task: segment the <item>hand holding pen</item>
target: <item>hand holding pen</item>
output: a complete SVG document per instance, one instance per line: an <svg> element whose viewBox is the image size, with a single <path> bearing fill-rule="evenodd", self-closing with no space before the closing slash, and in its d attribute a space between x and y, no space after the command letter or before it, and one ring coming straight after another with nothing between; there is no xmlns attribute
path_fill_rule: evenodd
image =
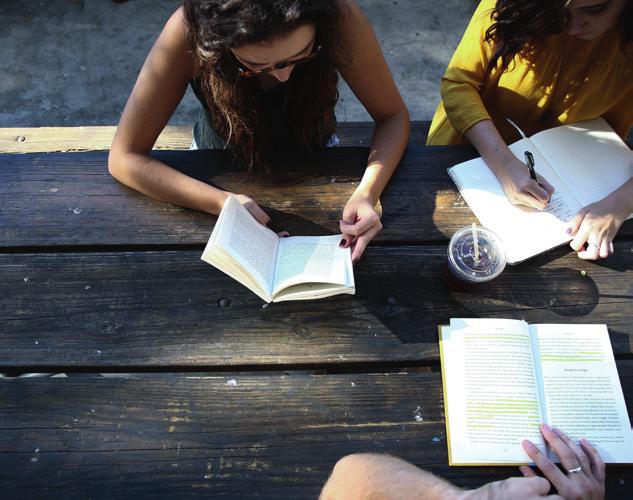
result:
<svg viewBox="0 0 633 500"><path fill-rule="evenodd" d="M516 205L526 205L543 211L547 206L555 189L543 178L536 173L534 155L529 151L524 151L525 162L524 164L518 159L512 162L514 164L508 166L510 176L514 178L513 183L515 189L511 190L504 188L511 202ZM529 177L525 175L525 168L527 167L529 173ZM514 192L514 196L510 195Z"/></svg>

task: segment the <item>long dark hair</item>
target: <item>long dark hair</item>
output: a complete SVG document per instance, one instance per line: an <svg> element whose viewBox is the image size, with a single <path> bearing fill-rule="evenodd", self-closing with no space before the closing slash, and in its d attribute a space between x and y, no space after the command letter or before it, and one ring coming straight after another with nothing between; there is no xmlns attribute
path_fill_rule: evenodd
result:
<svg viewBox="0 0 633 500"><path fill-rule="evenodd" d="M230 49L249 44L269 41L288 34L302 25L313 24L316 29L317 43L323 47L317 58L294 69L289 84L284 86L283 115L292 136L288 146L308 150L323 144L335 130L334 107L338 99L338 69L347 63L342 26L344 12L340 0L183 0L184 15L191 44L197 56L197 79L214 122L213 127L225 139L236 159L250 167L268 166L270 156L275 149L274 130L266 120L257 90L257 78L240 78L236 59Z"/></svg>
<svg viewBox="0 0 633 500"><path fill-rule="evenodd" d="M493 45L493 54L486 68L486 73L490 74L497 66L500 60L502 71L508 69L514 57L520 53L528 53L534 50L539 41L549 35L563 33L566 21L566 8L572 0L497 0L496 5L491 14L491 18L494 22L487 30L485 34L485 41ZM620 16L619 26L623 47L633 40L633 1L629 0Z"/></svg>

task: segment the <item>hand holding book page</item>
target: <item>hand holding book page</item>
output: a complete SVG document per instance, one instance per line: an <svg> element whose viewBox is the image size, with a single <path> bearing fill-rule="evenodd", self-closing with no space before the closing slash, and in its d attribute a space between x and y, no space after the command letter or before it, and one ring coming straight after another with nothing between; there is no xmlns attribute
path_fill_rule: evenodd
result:
<svg viewBox="0 0 633 500"><path fill-rule="evenodd" d="M226 201L203 254L202 259L216 267L243 284L266 301L294 300L320 298L341 293L355 293L350 249L339 248L340 236L296 237L279 238L273 231L257 222L252 216L232 195Z"/></svg>
<svg viewBox="0 0 633 500"><path fill-rule="evenodd" d="M529 330L535 341L534 346L540 353L540 362L536 364L542 384L545 415L544 421L549 422L564 430L574 441L584 438L594 444L605 462L614 462L628 453L633 462L633 442L630 425L607 330L604 325L544 325L530 325Z"/></svg>
<svg viewBox="0 0 633 500"><path fill-rule="evenodd" d="M550 450L545 451L545 444L538 432L539 421L562 428L575 440L585 438L594 445L606 463L633 463L633 437L607 331L606 325L527 325L524 321L495 319L452 319L450 326L440 328L440 344L449 447L449 463L453 465L504 464L526 462L526 454L517 452L517 445L527 438L552 459L558 459Z"/></svg>

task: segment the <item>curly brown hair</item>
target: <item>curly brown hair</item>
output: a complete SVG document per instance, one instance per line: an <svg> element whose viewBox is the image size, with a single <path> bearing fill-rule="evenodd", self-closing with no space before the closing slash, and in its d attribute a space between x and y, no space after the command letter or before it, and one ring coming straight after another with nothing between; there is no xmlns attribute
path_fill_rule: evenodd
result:
<svg viewBox="0 0 633 500"><path fill-rule="evenodd" d="M497 0L496 5L491 14L491 18L494 22L487 30L485 34L485 41L494 47L492 56L485 69L487 74L491 74L500 61L502 71L508 69L514 57L520 53L528 53L534 50L539 41L549 35L563 33L566 21L566 8L572 0ZM633 1L629 0L620 17L619 26L624 47L633 40Z"/></svg>
<svg viewBox="0 0 633 500"><path fill-rule="evenodd" d="M249 167L269 167L270 160L279 146L275 141L275 128L268 123L257 87L257 78L240 78L239 65L230 49L254 43L264 42L288 34L302 25L313 24L316 29L317 42L322 48L318 57L308 63L295 67L290 81L284 85L283 116L291 136L286 148L310 152L324 145L335 129L336 123L334 107L338 99L338 69L347 63L342 25L344 14L342 0L183 0L184 15L190 41L197 57L196 78L213 120L212 126L226 142L235 159Z"/></svg>

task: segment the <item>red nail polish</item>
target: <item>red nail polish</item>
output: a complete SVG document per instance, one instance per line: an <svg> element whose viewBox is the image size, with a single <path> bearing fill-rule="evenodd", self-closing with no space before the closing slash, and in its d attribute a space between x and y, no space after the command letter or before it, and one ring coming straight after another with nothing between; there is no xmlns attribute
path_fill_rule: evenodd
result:
<svg viewBox="0 0 633 500"><path fill-rule="evenodd" d="M342 239L339 244L339 245L341 248L345 248L346 242L346 240L344 239Z"/></svg>

